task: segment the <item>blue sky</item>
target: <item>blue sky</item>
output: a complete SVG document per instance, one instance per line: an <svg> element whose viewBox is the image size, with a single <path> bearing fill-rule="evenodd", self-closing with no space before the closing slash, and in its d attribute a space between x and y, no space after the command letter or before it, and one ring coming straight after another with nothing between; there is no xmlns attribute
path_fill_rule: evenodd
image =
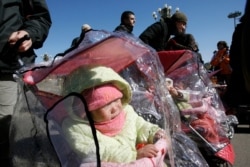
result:
<svg viewBox="0 0 250 167"><path fill-rule="evenodd" d="M173 11L177 7L188 16L187 33L192 33L198 43L200 51L205 62L210 61L213 51L216 50L216 45L219 40L225 40L230 47L232 35L234 28L234 19L230 19L227 17L229 13L237 11L244 13L244 11L246 0L167 0L95 0L47 0L48 5L50 10L53 23L48 37L42 49L36 50L38 57L37 61L41 61L41 56L46 53L53 57L53 56L66 50L70 45L73 38L79 36L81 30L81 26L86 23L91 25L92 29L113 31L116 26L120 24L120 16L123 11L130 10L134 12L136 16L136 23L133 31L134 35L139 36L141 32L154 22L152 15L153 11L157 11L158 8L162 8L166 4L172 6ZM236 19L236 23L238 23L238 19Z"/></svg>

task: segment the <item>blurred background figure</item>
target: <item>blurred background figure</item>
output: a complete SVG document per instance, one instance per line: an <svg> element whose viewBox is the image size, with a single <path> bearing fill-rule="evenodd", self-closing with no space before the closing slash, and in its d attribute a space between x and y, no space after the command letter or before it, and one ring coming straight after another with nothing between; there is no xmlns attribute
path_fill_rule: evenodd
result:
<svg viewBox="0 0 250 167"><path fill-rule="evenodd" d="M124 11L121 16L121 20L119 21L121 21L120 25L116 27L114 31L124 31L128 33L132 34L132 33L136 20L135 14L131 11Z"/></svg>
<svg viewBox="0 0 250 167"><path fill-rule="evenodd" d="M213 71L219 70L218 71L215 75L217 78L218 84L226 84L228 85L231 75L232 71L232 69L230 65L229 48L226 42L224 41L219 41L217 44L217 48L218 50L213 53L215 53L210 62L212 68L212 72Z"/></svg>
<svg viewBox="0 0 250 167"><path fill-rule="evenodd" d="M230 64L232 68L232 72L231 79L228 85L227 91L224 97L224 99L229 108L233 109L239 107L239 105L243 105L250 106L250 55L249 51L250 41L250 36L249 32L250 26L250 1L248 0L246 2L245 12L244 15L240 18L240 22L236 27L233 34L232 38L232 42L230 48Z"/></svg>
<svg viewBox="0 0 250 167"><path fill-rule="evenodd" d="M87 24L83 24L81 28L81 32L80 36L75 38L72 40L71 47L76 46L78 45L82 38L83 39L85 35L85 33L86 33L91 30L92 30L91 26Z"/></svg>

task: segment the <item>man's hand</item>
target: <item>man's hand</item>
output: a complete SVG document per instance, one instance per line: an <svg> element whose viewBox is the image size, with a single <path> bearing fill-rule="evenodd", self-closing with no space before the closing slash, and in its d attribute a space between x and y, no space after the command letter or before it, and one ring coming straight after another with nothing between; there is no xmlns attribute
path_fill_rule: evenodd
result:
<svg viewBox="0 0 250 167"><path fill-rule="evenodd" d="M10 35L10 37L8 41L10 45L14 46L18 40L22 38L26 35L30 35L25 31L22 30L14 32ZM32 45L32 40L30 39L28 40L24 40L26 41L22 42L17 51L20 52L24 52L28 50Z"/></svg>

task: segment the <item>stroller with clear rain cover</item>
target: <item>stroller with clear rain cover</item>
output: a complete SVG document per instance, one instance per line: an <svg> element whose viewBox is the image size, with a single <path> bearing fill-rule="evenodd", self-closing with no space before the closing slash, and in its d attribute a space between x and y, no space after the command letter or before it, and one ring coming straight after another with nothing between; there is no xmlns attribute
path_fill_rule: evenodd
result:
<svg viewBox="0 0 250 167"><path fill-rule="evenodd" d="M234 133L234 127L238 122L237 118L233 115L226 115L222 102L216 88L214 88L212 83L206 70L199 60L195 52L182 50L178 51L169 51L167 52L163 51L158 53L161 61L164 67L164 71L168 84L178 92L178 96L174 97L174 100L180 112L182 125L182 130L192 138L198 145L204 157L210 166L229 166L233 165L235 156L234 154L233 147L230 141L233 137Z"/></svg>
<svg viewBox="0 0 250 167"><path fill-rule="evenodd" d="M11 127L11 144L12 166L30 166L34 167L39 166L87 167L92 166L110 166L133 167L138 166L153 167L170 166L183 167L181 166L200 167L208 166L194 141L189 138L181 129L180 115L176 106L165 85L166 85L164 70L157 54L152 48L144 44L138 38L122 33L117 33L100 30L93 30L86 34L78 46L69 49L64 52L57 55L49 65L38 64L32 67L23 67L16 75L16 80L20 83L19 96L18 102L14 112ZM131 99L130 103L136 112L146 120L155 124L163 129L167 136L166 140L159 140L154 143L159 151L156 157L148 158L147 157L126 162L102 161L99 142L96 129L85 100L81 94L82 89L90 87L89 85L96 84L101 78L95 78L97 74L95 68L107 68L113 70L126 81L130 85L131 93ZM78 117L80 112L84 119L93 140L92 140L89 148L92 152L82 156L72 148L65 135L61 125L64 120L68 118L71 113ZM115 156L124 158L131 155L121 152ZM113 76L101 70L103 78ZM138 144L142 143L135 143L134 147Z"/></svg>

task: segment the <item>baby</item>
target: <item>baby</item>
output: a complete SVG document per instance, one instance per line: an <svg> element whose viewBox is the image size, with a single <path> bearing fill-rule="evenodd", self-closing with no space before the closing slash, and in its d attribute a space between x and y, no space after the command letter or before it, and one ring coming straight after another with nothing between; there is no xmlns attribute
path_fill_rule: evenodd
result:
<svg viewBox="0 0 250 167"><path fill-rule="evenodd" d="M94 86L88 86L88 88L83 90L81 94L87 102L88 109L93 120L97 136L100 149L100 155L101 161L106 162L128 163L144 157L152 158L157 156L162 150L159 150L154 144L157 140L162 139L166 140L166 134L159 126L146 121L135 112L133 108L129 103L131 96L131 89L128 83L114 71L108 68L97 68L94 73L96 76L94 82L88 82L90 83L94 83ZM79 156L84 157L91 155L95 155L95 150L92 132L85 115L85 111L82 111L82 114L75 114L75 112L69 112L70 117L65 119L62 124L62 128L70 145ZM102 77L103 78L98 78L100 72ZM164 148L164 154L166 153L166 148ZM104 73L107 75L102 75Z"/></svg>
<svg viewBox="0 0 250 167"><path fill-rule="evenodd" d="M210 114L212 113L216 113L216 110L212 107L210 103L211 103L210 98L206 98L202 97L198 94L190 94L192 93L184 90L183 91L184 87L185 86L180 83L179 82L178 88L173 86L173 80L169 78L166 78L167 86L167 87L177 106L180 111L182 116L184 116L189 122L190 120L190 125L194 127L207 141L214 144L218 144L219 142L219 137L217 129L217 125L216 121L212 118Z"/></svg>

